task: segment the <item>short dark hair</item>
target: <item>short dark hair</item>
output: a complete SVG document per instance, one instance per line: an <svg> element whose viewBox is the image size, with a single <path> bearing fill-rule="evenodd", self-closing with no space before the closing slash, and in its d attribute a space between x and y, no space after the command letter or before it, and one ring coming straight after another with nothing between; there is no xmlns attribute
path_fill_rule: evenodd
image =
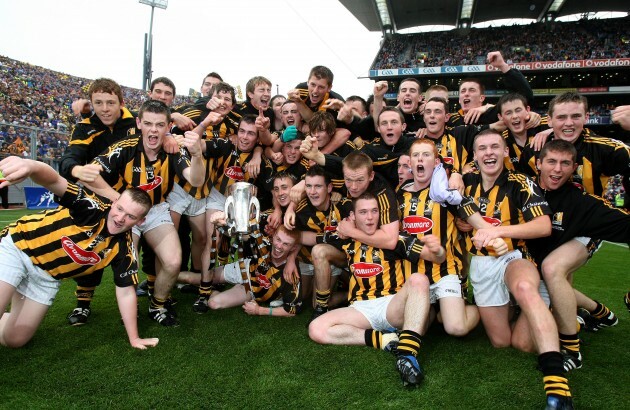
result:
<svg viewBox="0 0 630 410"><path fill-rule="evenodd" d="M541 150L538 158L542 161L547 155L549 151L571 154L573 162L576 162L577 158L577 151L574 145L567 141L559 139L553 139L545 144Z"/></svg>
<svg viewBox="0 0 630 410"><path fill-rule="evenodd" d="M374 200L378 203L379 202L374 194L368 191L366 191L357 197L352 199L352 210L356 212L356 206L359 200ZM379 207L379 212L380 210L380 205Z"/></svg>
<svg viewBox="0 0 630 410"><path fill-rule="evenodd" d="M308 169L306 173L305 172L305 177L316 177L320 176L323 177L326 185L330 184L332 182L329 173L327 173L323 167L317 164Z"/></svg>
<svg viewBox="0 0 630 410"><path fill-rule="evenodd" d="M150 87L150 91L152 92L156 84L161 83L169 87L173 90L173 94L176 95L176 88L173 82L173 81L166 77L158 77L152 81Z"/></svg>
<svg viewBox="0 0 630 410"><path fill-rule="evenodd" d="M88 96L91 101L93 94L98 92L105 93L113 94L117 96L121 104L123 103L123 99L122 90L119 84L113 80L108 78L98 78L91 83L88 90Z"/></svg>
<svg viewBox="0 0 630 410"><path fill-rule="evenodd" d="M522 95L518 93L508 93L510 94L503 95L499 100L497 104L497 109L499 114L503 113L502 112L503 105L510 102L516 101L520 101L522 102L524 107L528 107L528 102L526 98Z"/></svg>
<svg viewBox="0 0 630 410"><path fill-rule="evenodd" d="M204 77L204 81L207 77L212 77L217 79L221 81L223 81L222 77L217 73L215 72L210 72Z"/></svg>
<svg viewBox="0 0 630 410"><path fill-rule="evenodd" d="M328 133L331 138L335 134L336 130L336 121L334 117L329 112L325 111L316 111L311 118L308 123L310 132L322 130Z"/></svg>
<svg viewBox="0 0 630 410"><path fill-rule="evenodd" d="M252 114L246 114L240 119L239 124L239 128L242 123L249 124L255 124L257 116Z"/></svg>
<svg viewBox="0 0 630 410"><path fill-rule="evenodd" d="M297 181L297 177L291 173L286 171L281 171L274 175L272 179L272 183L279 179L290 179L294 185Z"/></svg>
<svg viewBox="0 0 630 410"><path fill-rule="evenodd" d="M405 118L403 114L398 108L394 107L383 107L377 118L377 124L380 120L380 117L383 113L388 112L393 112L397 113L400 117L401 121L402 124L406 123Z"/></svg>
<svg viewBox="0 0 630 410"><path fill-rule="evenodd" d="M210 87L209 94L210 98L216 94L220 92L225 92L230 94L232 99L232 103L235 104L236 102L235 96L235 92L233 87L227 83L226 83L222 81L220 82L215 84Z"/></svg>
<svg viewBox="0 0 630 410"><path fill-rule="evenodd" d="M585 112L588 112L588 103L586 97L575 92L566 92L556 96L549 102L548 109L548 113L551 118L556 104L569 103L574 102L583 104Z"/></svg>
<svg viewBox="0 0 630 410"><path fill-rule="evenodd" d="M467 77L469 78L465 78L460 81L458 89L460 88L463 83L467 82L471 82L475 83L479 86L480 92L482 95L485 94L485 86L479 78Z"/></svg>
<svg viewBox="0 0 630 410"><path fill-rule="evenodd" d="M504 145L508 146L507 145L501 133L493 129L489 128L482 131L479 134L475 135L473 142L473 152L476 148L476 143L479 138L485 136L493 134L499 136Z"/></svg>
<svg viewBox="0 0 630 410"><path fill-rule="evenodd" d="M332 86L334 77L334 75L330 69L324 66L315 66L310 71L308 79L309 79L314 76L318 79L323 79L327 80L329 86Z"/></svg>
<svg viewBox="0 0 630 410"><path fill-rule="evenodd" d="M171 114L169 109L164 102L156 100L146 100L141 106L138 113L138 118L142 118L145 112L149 112L159 114L163 114L167 117L167 122L171 122Z"/></svg>
<svg viewBox="0 0 630 410"><path fill-rule="evenodd" d="M347 102L357 101L360 102L365 112L368 112L368 107L367 103L365 99L357 95L352 95L346 99L346 103Z"/></svg>
<svg viewBox="0 0 630 410"><path fill-rule="evenodd" d="M444 107L445 113L449 113L449 107L448 103L444 98L438 97L432 97L426 102L435 102L442 103Z"/></svg>
<svg viewBox="0 0 630 410"><path fill-rule="evenodd" d="M126 189L123 193L129 195L131 200L136 203L142 206L146 210L143 213L143 218L148 213L152 206L152 202L151 198L147 192L139 188L135 187L131 187Z"/></svg>
<svg viewBox="0 0 630 410"><path fill-rule="evenodd" d="M422 86L420 82L417 79L409 77L400 81L398 88L399 91L401 86L404 82L414 82L418 87L418 91L421 92L422 92Z"/></svg>

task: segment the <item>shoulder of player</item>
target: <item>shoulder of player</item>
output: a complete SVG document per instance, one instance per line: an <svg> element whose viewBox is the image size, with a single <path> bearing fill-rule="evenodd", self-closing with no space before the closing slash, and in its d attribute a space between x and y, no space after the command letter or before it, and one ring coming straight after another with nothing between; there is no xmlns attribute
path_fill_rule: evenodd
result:
<svg viewBox="0 0 630 410"><path fill-rule="evenodd" d="M590 129L585 129L585 131L582 135L584 143L592 145L602 146L609 147L615 149L622 147L627 149L627 145L620 141L615 139L606 137L602 137L593 133Z"/></svg>

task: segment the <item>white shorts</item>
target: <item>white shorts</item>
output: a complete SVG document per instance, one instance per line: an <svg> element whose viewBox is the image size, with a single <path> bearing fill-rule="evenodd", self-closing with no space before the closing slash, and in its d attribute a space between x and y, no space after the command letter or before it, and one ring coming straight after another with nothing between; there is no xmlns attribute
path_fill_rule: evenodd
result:
<svg viewBox="0 0 630 410"><path fill-rule="evenodd" d="M204 214L206 210L207 198L197 199L189 194L181 187L177 184L174 184L172 191L168 194L167 201L171 211L175 212L181 215L192 216L192 217Z"/></svg>
<svg viewBox="0 0 630 410"><path fill-rule="evenodd" d="M448 297L453 297L462 298L462 294L460 278L456 275L450 275L443 277L436 283L430 285L430 303L433 304L437 302L440 299Z"/></svg>
<svg viewBox="0 0 630 410"><path fill-rule="evenodd" d="M480 307L493 306L502 306L508 304L510 300L509 291L505 283L504 278L505 272L508 265L512 260L522 259L522 253L518 250L514 250L500 257L486 256L472 256L469 272L470 281L473 289L476 304Z"/></svg>
<svg viewBox="0 0 630 410"><path fill-rule="evenodd" d="M575 237L574 239L579 242L586 247L586 250L588 254L588 259L592 258L594 254L598 251L601 246L603 242L600 238L600 240L594 240L589 237Z"/></svg>
<svg viewBox="0 0 630 410"><path fill-rule="evenodd" d="M168 202L163 202L156 205L153 205L149 211L146 217L145 222L140 225L133 226L132 231L133 235L139 236L162 225L168 224L173 225L172 219L170 215L169 206Z"/></svg>
<svg viewBox="0 0 630 410"><path fill-rule="evenodd" d="M395 295L389 295L377 298L378 299L366 300L358 300L352 303L350 307L355 309L365 316L370 323L372 329L379 331L385 331L392 332L396 330L387 320L386 316L387 308L389 304Z"/></svg>
<svg viewBox="0 0 630 410"><path fill-rule="evenodd" d="M222 194L215 188L213 187L210 193L206 199L206 210L210 209L224 211L225 207L226 197Z"/></svg>
<svg viewBox="0 0 630 410"><path fill-rule="evenodd" d="M299 268L301 277L302 276L313 276L314 274L314 266L315 265L302 262L299 262ZM340 276L344 270L336 266L332 265L331 266L331 276L335 277L336 276Z"/></svg>
<svg viewBox="0 0 630 410"><path fill-rule="evenodd" d="M223 266L223 273L224 279L227 283L234 284L242 284L247 283L242 278L239 262L233 262ZM250 258L244 259L245 269L249 271Z"/></svg>
<svg viewBox="0 0 630 410"><path fill-rule="evenodd" d="M50 274L33 264L30 258L26 254L16 247L10 235L8 235L0 240L0 281L6 282L10 285L15 287L18 293L34 301L48 306L52 305L60 285L60 281L53 278Z"/></svg>

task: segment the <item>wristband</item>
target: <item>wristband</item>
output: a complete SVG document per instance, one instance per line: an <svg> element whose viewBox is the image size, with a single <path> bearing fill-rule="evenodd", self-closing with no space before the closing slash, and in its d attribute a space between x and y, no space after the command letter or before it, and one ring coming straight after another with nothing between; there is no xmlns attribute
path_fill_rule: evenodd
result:
<svg viewBox="0 0 630 410"><path fill-rule="evenodd" d="M269 315L272 316L273 307L270 306L269 309Z"/></svg>

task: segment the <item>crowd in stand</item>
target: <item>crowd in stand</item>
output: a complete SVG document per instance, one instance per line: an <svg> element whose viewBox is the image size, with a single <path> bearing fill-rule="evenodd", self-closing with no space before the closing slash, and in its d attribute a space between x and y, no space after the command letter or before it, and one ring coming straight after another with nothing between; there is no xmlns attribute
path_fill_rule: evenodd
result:
<svg viewBox="0 0 630 410"><path fill-rule="evenodd" d="M31 157L31 134L36 129L38 142L36 149L37 159L54 166L62 154L68 143L68 133L77 119L71 111L71 102L84 96L91 80L58 72L0 56L0 151ZM139 108L143 101L147 99L145 90L123 87L123 94L126 106L132 110ZM175 105L190 102L188 97L177 96Z"/></svg>
<svg viewBox="0 0 630 410"><path fill-rule="evenodd" d="M543 61L556 61L609 58L627 58L630 54L628 44L630 37L627 30L629 19L585 20L574 22L537 23L521 26L493 27L460 32L459 36L452 31L433 32L404 35L396 35L386 40L375 60L374 69L470 65L485 64L485 55L478 51L489 49L500 50L508 63Z"/></svg>

